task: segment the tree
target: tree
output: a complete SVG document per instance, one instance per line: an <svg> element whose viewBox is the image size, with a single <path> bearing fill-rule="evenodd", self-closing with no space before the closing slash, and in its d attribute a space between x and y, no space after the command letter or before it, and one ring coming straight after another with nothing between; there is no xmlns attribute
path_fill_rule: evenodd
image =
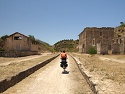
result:
<svg viewBox="0 0 125 94"><path fill-rule="evenodd" d="M5 35L0 38L1 40L5 40L8 36L9 35Z"/></svg>
<svg viewBox="0 0 125 94"><path fill-rule="evenodd" d="M0 46L0 51L5 51L3 48L3 47Z"/></svg>
<svg viewBox="0 0 125 94"><path fill-rule="evenodd" d="M35 41L37 41L40 45L41 41L39 39L35 39Z"/></svg>
<svg viewBox="0 0 125 94"><path fill-rule="evenodd" d="M1 37L0 38L0 51L5 51L3 48L3 44L4 46L3 42L8 36L9 35L5 35Z"/></svg>
<svg viewBox="0 0 125 94"><path fill-rule="evenodd" d="M125 22L120 22L120 27L125 27Z"/></svg>
<svg viewBox="0 0 125 94"><path fill-rule="evenodd" d="M29 38L33 40L35 40L35 37L33 35L29 35Z"/></svg>

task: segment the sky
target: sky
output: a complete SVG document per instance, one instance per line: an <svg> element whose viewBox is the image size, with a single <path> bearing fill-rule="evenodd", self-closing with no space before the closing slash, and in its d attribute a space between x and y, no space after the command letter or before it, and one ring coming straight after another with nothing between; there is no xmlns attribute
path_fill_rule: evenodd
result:
<svg viewBox="0 0 125 94"><path fill-rule="evenodd" d="M73 40L79 39L79 34L87 27L115 27L120 25L120 22L125 22L125 0L0 0L0 37L4 35L10 35L16 32L18 32L27 36L32 34L35 38L48 43L52 45L61 40L68 39L75 39Z"/></svg>

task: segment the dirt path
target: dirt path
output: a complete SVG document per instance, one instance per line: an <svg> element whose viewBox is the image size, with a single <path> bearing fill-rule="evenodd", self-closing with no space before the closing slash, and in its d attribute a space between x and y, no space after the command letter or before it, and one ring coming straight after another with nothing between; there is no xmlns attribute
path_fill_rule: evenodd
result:
<svg viewBox="0 0 125 94"><path fill-rule="evenodd" d="M71 57L68 57L69 68L68 66L67 71L67 73L62 74L63 69L59 66L60 59L58 56L58 58L54 60L49 64L37 71L33 74L28 77L19 83L14 86L10 88L2 94L92 94L92 92L89 87L88 85L82 76L77 67L75 63Z"/></svg>
<svg viewBox="0 0 125 94"><path fill-rule="evenodd" d="M48 54L52 54L50 53L43 53L40 55L35 55L23 57L16 58L13 60L10 59L10 61L0 63L0 66L6 66L14 62L18 62L16 63L23 61L31 60L37 58L48 55ZM8 57L8 59L9 59L9 58ZM2 60L2 59L1 58L1 60Z"/></svg>

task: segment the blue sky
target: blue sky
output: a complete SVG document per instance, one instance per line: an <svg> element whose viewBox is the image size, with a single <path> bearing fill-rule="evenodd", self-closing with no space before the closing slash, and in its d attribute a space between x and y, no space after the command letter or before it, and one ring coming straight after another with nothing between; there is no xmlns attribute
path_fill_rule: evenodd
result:
<svg viewBox="0 0 125 94"><path fill-rule="evenodd" d="M125 0L0 0L0 36L14 34L12 33L19 32L27 36L30 35L34 35L35 38L46 42L52 45L57 42L64 39L74 39L74 40L78 39L78 36L81 31L86 27L115 27L119 25L121 21L125 22Z"/></svg>

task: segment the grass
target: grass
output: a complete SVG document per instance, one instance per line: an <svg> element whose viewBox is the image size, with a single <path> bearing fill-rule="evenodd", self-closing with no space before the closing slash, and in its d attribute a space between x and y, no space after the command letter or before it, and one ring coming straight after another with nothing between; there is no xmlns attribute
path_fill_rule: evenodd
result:
<svg viewBox="0 0 125 94"><path fill-rule="evenodd" d="M95 72L103 77L103 79L110 79L116 81L120 83L125 83L125 63L119 63L114 61L100 60L99 57L100 55L92 55L78 54L74 54L75 57L80 58L79 60L83 63L84 67L91 72ZM103 57L111 58L111 57L118 60L123 60L125 56L124 54L121 58L121 55L108 55L104 56L106 55L101 55L102 58Z"/></svg>
<svg viewBox="0 0 125 94"><path fill-rule="evenodd" d="M8 79L13 76L19 73L20 72L32 67L50 58L56 55L47 55L45 56L44 56L30 60L18 62L19 63L15 62L14 62L6 66L0 66L0 75L3 75L1 76L0 76L0 80L7 79ZM7 61L9 60L4 60ZM9 59L11 59L10 57Z"/></svg>

